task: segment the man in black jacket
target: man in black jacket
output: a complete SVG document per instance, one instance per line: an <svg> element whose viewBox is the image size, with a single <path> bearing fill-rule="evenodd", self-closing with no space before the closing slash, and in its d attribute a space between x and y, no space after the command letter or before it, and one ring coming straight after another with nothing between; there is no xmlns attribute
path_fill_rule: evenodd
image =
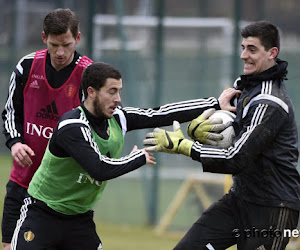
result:
<svg viewBox="0 0 300 250"><path fill-rule="evenodd" d="M183 249L225 249L235 244L242 250L252 249L285 249L292 232L297 226L300 207L300 178L297 171L298 153L298 140L294 109L286 90L285 83L287 72L287 63L277 58L280 48L280 40L278 30L274 25L265 21L260 21L251 24L242 29L242 51L240 56L244 63L244 72L234 85L236 89L242 90L242 94L234 101L237 107L236 118L233 124L236 136L233 145L227 149L214 146L205 145L185 139L179 128L173 132L157 129L150 133L144 143L152 146L151 151L175 152L184 154L202 163L204 172L233 174L233 184L228 194L224 195L219 201L211 205L193 225L184 237L175 248L176 250ZM188 131L191 136L194 131Z"/></svg>

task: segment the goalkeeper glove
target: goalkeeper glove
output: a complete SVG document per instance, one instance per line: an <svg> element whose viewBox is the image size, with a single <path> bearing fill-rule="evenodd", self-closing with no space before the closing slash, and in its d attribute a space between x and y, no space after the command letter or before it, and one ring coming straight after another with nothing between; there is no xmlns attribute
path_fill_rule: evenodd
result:
<svg viewBox="0 0 300 250"><path fill-rule="evenodd" d="M222 119L218 118L213 119L209 119L209 118L215 111L214 107L209 109L205 110L201 115L196 118L188 125L187 132L189 136L190 137L194 140L204 144L215 145L217 145L217 141L219 141L223 139L223 135L219 133L225 129L225 125L223 123ZM210 133L212 132L218 132L216 133Z"/></svg>
<svg viewBox="0 0 300 250"><path fill-rule="evenodd" d="M191 149L194 142L189 140L185 138L180 128L180 124L176 121L174 121L173 124L173 132L164 130L159 128L155 128L152 133L147 133L146 138L143 142L144 145L146 150L152 152L159 152L174 153L183 154L189 157L191 153Z"/></svg>

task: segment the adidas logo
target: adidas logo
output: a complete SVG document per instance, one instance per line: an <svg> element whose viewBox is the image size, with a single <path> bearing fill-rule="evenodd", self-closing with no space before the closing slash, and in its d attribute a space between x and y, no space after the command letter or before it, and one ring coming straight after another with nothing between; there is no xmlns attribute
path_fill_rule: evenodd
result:
<svg viewBox="0 0 300 250"><path fill-rule="evenodd" d="M46 119L55 120L53 121L58 121L60 117L59 118L58 113L56 105L54 101L49 105L46 105L46 108L42 108L41 111L36 113L36 117Z"/></svg>
<svg viewBox="0 0 300 250"><path fill-rule="evenodd" d="M37 81L38 80L33 80L35 81L31 82L29 87L32 88L34 88L39 89L40 87Z"/></svg>

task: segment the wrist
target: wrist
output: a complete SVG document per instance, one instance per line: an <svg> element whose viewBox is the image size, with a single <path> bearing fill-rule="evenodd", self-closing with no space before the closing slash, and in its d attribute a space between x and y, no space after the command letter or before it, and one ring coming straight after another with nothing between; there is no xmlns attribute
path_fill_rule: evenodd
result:
<svg viewBox="0 0 300 250"><path fill-rule="evenodd" d="M194 143L193 141L186 139L182 139L184 140L181 140L178 146L178 153L181 154L188 156L192 155L191 154L191 149Z"/></svg>
<svg viewBox="0 0 300 250"><path fill-rule="evenodd" d="M221 107L219 99L218 98L217 103L214 107L216 110L221 110Z"/></svg>
<svg viewBox="0 0 300 250"><path fill-rule="evenodd" d="M9 139L6 143L7 148L11 150L11 147L17 143L23 143L23 141L20 137L16 137L18 138Z"/></svg>

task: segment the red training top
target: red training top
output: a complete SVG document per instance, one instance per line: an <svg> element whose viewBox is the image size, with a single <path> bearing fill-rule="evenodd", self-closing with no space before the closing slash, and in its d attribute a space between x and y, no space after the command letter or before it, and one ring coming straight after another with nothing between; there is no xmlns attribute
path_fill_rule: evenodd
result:
<svg viewBox="0 0 300 250"><path fill-rule="evenodd" d="M84 69L93 61L85 56L81 57L81 58L68 79L61 87L55 89L50 86L46 78L45 67L47 53L47 49L45 50L37 51L34 58L26 85L23 92L24 100L24 127L23 129L24 143L28 145L34 152L35 156L31 157L33 164L29 167L22 167L13 160L13 168L10 175L11 180L26 188L28 188L29 183L40 164L42 159L49 139L50 139L60 117L66 112L76 107L80 104L79 95L82 74Z"/></svg>

